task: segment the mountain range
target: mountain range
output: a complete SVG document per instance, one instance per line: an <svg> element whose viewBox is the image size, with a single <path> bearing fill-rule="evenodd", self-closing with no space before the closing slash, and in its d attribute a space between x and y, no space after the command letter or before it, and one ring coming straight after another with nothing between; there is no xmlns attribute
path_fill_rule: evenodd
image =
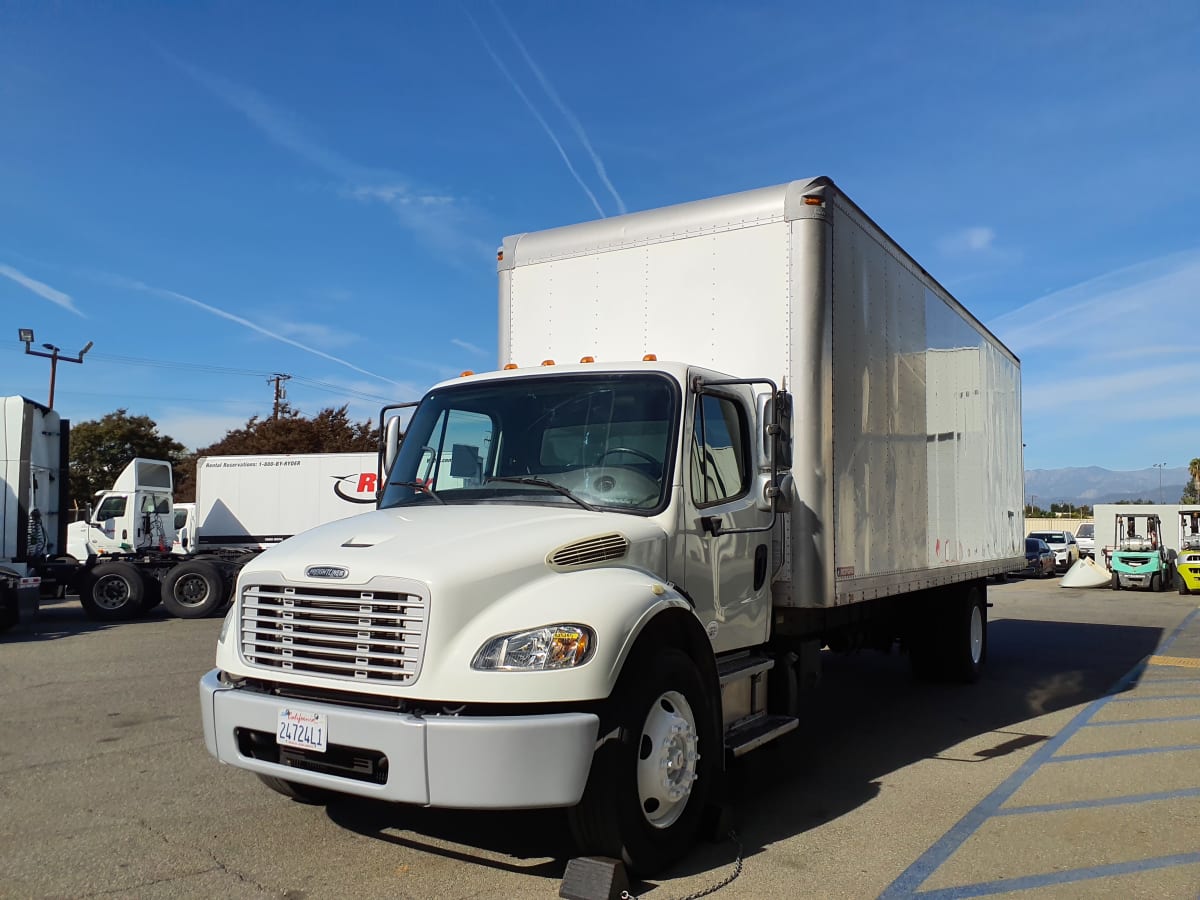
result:
<svg viewBox="0 0 1200 900"><path fill-rule="evenodd" d="M1025 500L1046 509L1053 503L1067 503L1085 505L1142 499L1170 504L1178 503L1189 480L1188 470L1185 466L1116 471L1094 466L1056 469L1025 470Z"/></svg>

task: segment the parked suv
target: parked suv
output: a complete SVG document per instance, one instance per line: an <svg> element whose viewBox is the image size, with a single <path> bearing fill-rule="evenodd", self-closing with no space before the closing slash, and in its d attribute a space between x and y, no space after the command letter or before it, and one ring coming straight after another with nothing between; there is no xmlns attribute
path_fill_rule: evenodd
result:
<svg viewBox="0 0 1200 900"><path fill-rule="evenodd" d="M1055 555L1056 568L1063 571L1069 569L1080 557L1080 551L1073 533L1069 531L1037 531L1029 533L1028 537L1045 541Z"/></svg>
<svg viewBox="0 0 1200 900"><path fill-rule="evenodd" d="M1095 559L1094 523L1082 523L1075 535L1076 541L1080 556L1084 556Z"/></svg>

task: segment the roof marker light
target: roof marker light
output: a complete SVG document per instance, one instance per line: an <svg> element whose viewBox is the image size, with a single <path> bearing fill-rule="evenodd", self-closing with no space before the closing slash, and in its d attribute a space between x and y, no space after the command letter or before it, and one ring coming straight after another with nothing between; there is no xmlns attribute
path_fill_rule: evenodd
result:
<svg viewBox="0 0 1200 900"><path fill-rule="evenodd" d="M461 372L459 377L466 377L471 376L475 374L475 372L471 370L465 370Z"/></svg>
<svg viewBox="0 0 1200 900"><path fill-rule="evenodd" d="M657 361L657 355L652 353L648 353L643 356L643 361L651 362L652 361Z"/></svg>
<svg viewBox="0 0 1200 900"><path fill-rule="evenodd" d="M586 363L595 363L595 357L589 355L581 357L580 362L581 364Z"/></svg>
<svg viewBox="0 0 1200 900"><path fill-rule="evenodd" d="M515 363L511 362L506 364L503 368L505 371L518 369L520 367Z"/></svg>
<svg viewBox="0 0 1200 900"><path fill-rule="evenodd" d="M820 206L824 205L824 200L820 196L812 195L805 195L803 199L804 205L815 206Z"/></svg>

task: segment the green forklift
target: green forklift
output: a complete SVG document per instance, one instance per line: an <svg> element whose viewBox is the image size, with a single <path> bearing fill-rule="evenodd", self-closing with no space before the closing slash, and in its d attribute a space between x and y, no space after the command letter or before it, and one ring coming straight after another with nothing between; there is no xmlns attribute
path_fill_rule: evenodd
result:
<svg viewBox="0 0 1200 900"><path fill-rule="evenodd" d="M1110 557L1111 589L1115 591L1130 588L1154 591L1164 591L1173 586L1175 575L1170 552L1164 545L1161 518L1155 514L1118 514L1116 516L1116 542Z"/></svg>

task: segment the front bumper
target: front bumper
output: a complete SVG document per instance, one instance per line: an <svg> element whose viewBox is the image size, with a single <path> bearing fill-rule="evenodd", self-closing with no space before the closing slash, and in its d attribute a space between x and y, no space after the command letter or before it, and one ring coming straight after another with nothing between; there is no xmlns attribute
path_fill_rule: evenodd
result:
<svg viewBox="0 0 1200 900"><path fill-rule="evenodd" d="M1149 588L1151 581L1152 573L1135 574L1122 571L1116 571L1121 588Z"/></svg>
<svg viewBox="0 0 1200 900"><path fill-rule="evenodd" d="M570 806L580 802L598 738L599 717L585 713L480 717L443 715L426 716L348 707L314 701L289 700L222 684L215 669L202 677L199 687L206 747L219 761L265 775L343 793L402 803L469 809L508 809ZM323 771L322 754L280 757L274 744L279 712L288 707L326 715L328 724L329 758L368 760L369 778ZM252 755L248 752L248 740L257 746Z"/></svg>

